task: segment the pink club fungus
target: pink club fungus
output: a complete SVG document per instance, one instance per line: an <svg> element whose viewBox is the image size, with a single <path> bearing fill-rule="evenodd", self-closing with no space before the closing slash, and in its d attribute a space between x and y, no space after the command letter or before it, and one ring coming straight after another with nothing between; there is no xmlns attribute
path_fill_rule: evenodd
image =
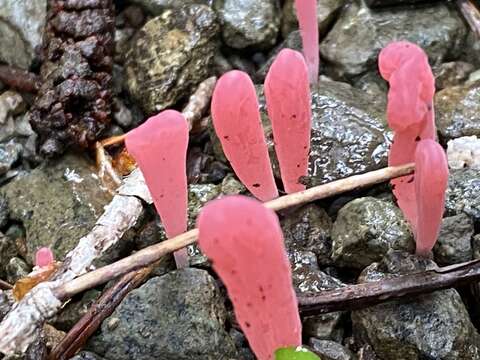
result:
<svg viewBox="0 0 480 360"><path fill-rule="evenodd" d="M308 69L309 78L311 84L316 84L318 81L319 67L319 36L317 14L317 0L295 0L295 6L301 34L304 53Z"/></svg>
<svg viewBox="0 0 480 360"><path fill-rule="evenodd" d="M254 199L240 196L230 196L219 200L215 200L206 205L200 214L197 224L199 229L199 245L203 252L211 259L213 267L226 286L229 296L233 303L237 319L258 359L263 360L272 359L277 348L301 345L301 325L295 293L292 287L291 272L284 245L282 232L276 214Z"/></svg>
<svg viewBox="0 0 480 360"><path fill-rule="evenodd" d="M35 264L36 266L41 268L46 267L54 263L54 256L52 251L47 247L42 247L36 252L35 259Z"/></svg>
<svg viewBox="0 0 480 360"><path fill-rule="evenodd" d="M379 69L383 78L389 82L390 88L388 95L387 115L389 126L394 132L394 138L389 154L389 166L395 166L415 161L415 150L419 141L426 139L435 139L435 132L433 98L435 89L434 78L425 53L421 48L414 44L404 41L392 43L382 50L379 57ZM391 181L398 204L413 227L416 227L417 211L414 176L405 176Z"/></svg>
<svg viewBox="0 0 480 360"><path fill-rule="evenodd" d="M416 169L415 174L415 189L417 201L417 213L418 215L415 234L416 240L417 254L424 255L428 254L434 246L438 236L444 211L445 199L445 195L448 183L448 176L449 174L447 160L444 150L438 143L433 140L428 139L420 141L416 149L415 160Z"/></svg>
<svg viewBox="0 0 480 360"><path fill-rule="evenodd" d="M268 114L271 121L275 143L275 148L279 162L283 184L286 192L290 193L304 190L305 186L299 182L300 177L307 175L310 146L311 120L310 90L308 80L307 67L302 54L290 49L284 49L279 54L270 68L265 81L265 92Z"/></svg>
<svg viewBox="0 0 480 360"><path fill-rule="evenodd" d="M238 177L251 193L263 202L278 197L278 191L274 179L264 133L261 123L258 102L253 82L246 73L235 70L223 75L216 84L212 99L211 110L214 127L222 145L225 154Z"/></svg>
<svg viewBox="0 0 480 360"><path fill-rule="evenodd" d="M143 174L168 237L172 237L183 233L187 227L187 192L186 159L189 135L187 122L181 113L173 110L167 110L148 119L145 123L129 132L126 138L126 144L128 151L136 160ZM175 259L178 267L184 267L188 264L186 249L182 249L175 253Z"/></svg>

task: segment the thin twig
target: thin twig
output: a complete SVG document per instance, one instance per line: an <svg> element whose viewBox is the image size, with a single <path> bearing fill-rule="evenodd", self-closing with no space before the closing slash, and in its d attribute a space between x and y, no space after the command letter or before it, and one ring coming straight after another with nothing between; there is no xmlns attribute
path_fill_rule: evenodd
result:
<svg viewBox="0 0 480 360"><path fill-rule="evenodd" d="M79 277L53 290L57 298L65 300L83 291L102 284L117 276L148 265L158 260L165 255L192 244L197 240L198 234L198 230L194 229L170 239L143 249L130 256L116 262L93 271ZM265 206L276 211L293 206L307 203L356 189L384 182L392 178L403 176L412 173L414 166L412 163L397 167L390 167L351 177L335 181L327 184L321 185L299 192L287 195L281 197L265 203Z"/></svg>
<svg viewBox="0 0 480 360"><path fill-rule="evenodd" d="M13 286L7 282L0 279L0 290L9 290L13 289Z"/></svg>
<svg viewBox="0 0 480 360"><path fill-rule="evenodd" d="M10 87L20 91L34 93L38 92L39 84L39 78L36 74L10 66L4 65L0 65L0 82L2 82Z"/></svg>
<svg viewBox="0 0 480 360"><path fill-rule="evenodd" d="M478 8L469 0L457 0L457 4L461 12L471 28L474 33L480 38L480 12Z"/></svg>
<svg viewBox="0 0 480 360"><path fill-rule="evenodd" d="M469 262L422 272L413 274L403 275L393 278L373 282L347 286L336 289L322 291L321 295L311 296L299 296L298 299L300 307L300 312L305 315L321 314L335 311L359 309L395 299L429 293L439 290L453 287L480 280L480 260L474 260Z"/></svg>

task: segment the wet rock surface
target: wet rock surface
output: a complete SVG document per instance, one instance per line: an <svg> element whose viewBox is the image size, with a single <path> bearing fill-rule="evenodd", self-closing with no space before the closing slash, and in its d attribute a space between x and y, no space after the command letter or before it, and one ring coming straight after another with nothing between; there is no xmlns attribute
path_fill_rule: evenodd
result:
<svg viewBox="0 0 480 360"><path fill-rule="evenodd" d="M214 0L214 8L217 12L222 26L222 36L226 45L233 48L241 49L253 46L261 48L267 48L271 47L275 44L280 25L280 10L278 0Z"/></svg>
<svg viewBox="0 0 480 360"><path fill-rule="evenodd" d="M464 168L466 169L451 171L450 173L445 205L447 214L452 215L459 214L463 212L473 218L477 224L480 220L480 170Z"/></svg>
<svg viewBox="0 0 480 360"><path fill-rule="evenodd" d="M456 11L441 3L433 4L428 6L411 8L405 7L394 7L378 10L372 10L353 2L340 17L326 37L321 43L321 54L330 65L330 71L338 77L350 77L359 75L369 70L375 70L377 57L381 49L393 40L406 40L416 43L426 51L432 65L438 64L461 53L467 33L465 25Z"/></svg>
<svg viewBox="0 0 480 360"><path fill-rule="evenodd" d="M440 265L450 265L471 260L473 255L472 250L472 239L474 232L474 224L472 218L462 212L461 214L455 216L444 218L442 224L437 242L433 250L436 262Z"/></svg>
<svg viewBox="0 0 480 360"><path fill-rule="evenodd" d="M465 85L447 88L436 94L435 101L437 119L436 121L441 138L445 142L458 137L475 135L480 136L480 123L478 119L478 115L480 111L480 81L469 85Z"/></svg>
<svg viewBox="0 0 480 360"><path fill-rule="evenodd" d="M0 40L0 61L24 69L29 68L35 56L35 48L41 44L45 24L47 16L47 0L29 1L22 1L0 0Z"/></svg>
<svg viewBox="0 0 480 360"><path fill-rule="evenodd" d="M437 91L449 87L460 85L464 83L468 79L470 74L476 69L472 64L466 62L460 61L456 62L450 62L441 64L437 67L433 69L434 74L435 78L435 84Z"/></svg>
<svg viewBox="0 0 480 360"><path fill-rule="evenodd" d="M105 190L95 174L91 164L82 156L70 154L58 161L40 167L2 188L2 192L8 200L12 219L23 223L26 229L27 259L32 264L34 254L38 248L46 246L50 247L57 258L63 259L68 251L74 247L82 236L89 232L99 216L103 213L103 207L111 200L111 195Z"/></svg>
<svg viewBox="0 0 480 360"><path fill-rule="evenodd" d="M172 272L161 277L154 278L129 294L102 325L101 333L95 336L89 345L107 360L128 360L133 358L175 360L203 359L216 360L235 358L236 354L233 342L224 328L226 313L222 298L213 278L205 271L196 269L187 269Z"/></svg>
<svg viewBox="0 0 480 360"><path fill-rule="evenodd" d="M415 247L411 230L400 210L393 203L370 197L366 197L353 200L340 209L332 229L333 252L332 256L336 265L361 269L380 259L391 249L413 252Z"/></svg>
<svg viewBox="0 0 480 360"><path fill-rule="evenodd" d="M315 338L311 338L309 342L310 345L315 352L316 353L321 356L322 359L329 360L356 360L356 355L340 344L332 341L326 340L320 340Z"/></svg>
<svg viewBox="0 0 480 360"><path fill-rule="evenodd" d="M132 46L127 58L126 71L128 88L131 95L142 107L147 114L152 114L172 105L185 96L199 83L209 76L213 62L213 56L217 45L216 38L219 29L216 16L212 9L203 5L192 5L179 8L165 10L158 16L147 22L137 34L132 42Z"/></svg>
<svg viewBox="0 0 480 360"><path fill-rule="evenodd" d="M382 359L388 360L401 359L480 359L480 337L470 321L467 311L458 293L453 289L448 289L429 294L418 296L417 298L394 301L385 304L373 306L359 311L352 312L352 319L355 335L371 344L376 354ZM408 255L404 253L392 252L380 263L373 264L363 271L360 282L376 281L401 274L410 273L424 270L428 267L435 266L431 261L419 259L412 255Z"/></svg>

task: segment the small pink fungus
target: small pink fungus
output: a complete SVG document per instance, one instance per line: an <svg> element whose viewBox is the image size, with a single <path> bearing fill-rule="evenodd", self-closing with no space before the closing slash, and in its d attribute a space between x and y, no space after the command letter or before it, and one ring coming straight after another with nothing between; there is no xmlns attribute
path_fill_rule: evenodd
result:
<svg viewBox="0 0 480 360"><path fill-rule="evenodd" d="M448 176L449 174L447 160L444 150L438 143L433 140L428 139L420 141L417 147L415 157L415 188L417 203L417 211L418 215L416 227L416 241L417 253L421 255L426 255L431 251L437 240L441 224L444 211L445 199L445 195L448 184Z"/></svg>
<svg viewBox="0 0 480 360"><path fill-rule="evenodd" d="M35 265L41 268L45 267L53 263L54 261L54 256L52 251L47 247L42 247L36 252L35 259Z"/></svg>
<svg viewBox="0 0 480 360"><path fill-rule="evenodd" d="M284 245L282 232L276 214L254 199L240 196L230 196L219 200L215 200L206 205L201 212L197 222L199 230L199 244L202 251L211 259L213 267L226 286L229 296L233 303L236 317L258 359L263 360L272 359L277 348L301 345L301 325L295 293L292 287L291 272Z"/></svg>
<svg viewBox="0 0 480 360"><path fill-rule="evenodd" d="M295 4L297 16L301 33L304 53L308 69L309 78L311 84L316 84L318 81L319 67L319 35L317 15L317 0L295 0Z"/></svg>
<svg viewBox="0 0 480 360"><path fill-rule="evenodd" d="M310 93L306 63L302 55L292 49L284 49L279 54L270 68L266 78L264 86L268 113L272 126L275 143L275 148L279 162L283 184L286 192L290 193L304 190L305 186L299 182L300 177L307 175L310 146L311 120L311 114Z"/></svg>
<svg viewBox="0 0 480 360"><path fill-rule="evenodd" d="M238 70L234 70L223 75L218 81L213 94L211 110L214 127L222 145L223 150L237 176L252 194L262 201L270 200L278 196L278 192L273 175L264 132L261 124L258 101L253 83L247 74Z"/></svg>
<svg viewBox="0 0 480 360"><path fill-rule="evenodd" d="M173 237L186 231L187 225L187 191L186 158L189 134L187 122L181 113L173 110L167 110L148 119L145 123L129 132L126 138L126 144L128 151L136 160L143 174L168 237ZM175 253L177 267L183 267L187 265L187 254L185 248Z"/></svg>

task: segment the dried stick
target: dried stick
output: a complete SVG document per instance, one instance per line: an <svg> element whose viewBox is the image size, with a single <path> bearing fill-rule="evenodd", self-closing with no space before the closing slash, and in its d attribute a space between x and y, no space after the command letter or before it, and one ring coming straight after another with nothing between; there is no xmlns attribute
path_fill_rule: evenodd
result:
<svg viewBox="0 0 480 360"><path fill-rule="evenodd" d="M452 287L480 280L480 260L475 260L468 262L412 274L403 275L393 278L373 282L347 286L336 289L322 291L321 295L313 296L302 296L298 297L301 313L305 315L319 314L343 310L350 310L362 308L370 306L394 299L399 299L408 296L414 296Z"/></svg>
<svg viewBox="0 0 480 360"><path fill-rule="evenodd" d="M0 81L12 88L20 91L34 93L38 92L39 86L39 76L33 73L11 66L4 65L0 65Z"/></svg>
<svg viewBox="0 0 480 360"><path fill-rule="evenodd" d="M111 264L73 279L80 274L87 272L92 261L112 243L111 231L115 234L115 241L138 219L138 214L131 217L128 224L124 224L126 211L131 212L130 206L136 208L140 214L142 205L139 198L152 202L140 172L137 170L128 177L129 181L124 183L102 217L108 219L106 224L99 221L92 232L80 240L79 245L69 254L60 273L57 273L53 280L39 284L26 295L11 311L0 324L0 352L10 354L16 351L24 352L43 322L58 312L63 301L83 291L104 283L126 273L149 265L160 259L164 255L194 243L198 235L198 230L194 229L164 242L145 248L130 256ZM404 176L413 172L415 164L407 164L399 167L390 167L340 180L276 199L265 204L271 209L278 210L291 206L309 202L356 189L380 183L396 177ZM114 205L115 197L119 203ZM127 199L131 204L126 204Z"/></svg>
<svg viewBox="0 0 480 360"><path fill-rule="evenodd" d="M480 38L480 12L478 8L469 0L457 0L457 4L464 17L468 23L472 30Z"/></svg>
<svg viewBox="0 0 480 360"><path fill-rule="evenodd" d="M0 279L0 290L10 290L14 287L12 285L7 282Z"/></svg>

